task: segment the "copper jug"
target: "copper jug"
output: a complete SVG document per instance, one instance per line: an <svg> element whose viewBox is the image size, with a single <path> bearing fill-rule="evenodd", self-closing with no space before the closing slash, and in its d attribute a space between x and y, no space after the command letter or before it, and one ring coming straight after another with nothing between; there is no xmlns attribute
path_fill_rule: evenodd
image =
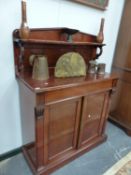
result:
<svg viewBox="0 0 131 175"><path fill-rule="evenodd" d="M43 55L31 55L29 59L31 65L33 65L32 78L36 80L47 80L49 77L48 66L47 57Z"/></svg>

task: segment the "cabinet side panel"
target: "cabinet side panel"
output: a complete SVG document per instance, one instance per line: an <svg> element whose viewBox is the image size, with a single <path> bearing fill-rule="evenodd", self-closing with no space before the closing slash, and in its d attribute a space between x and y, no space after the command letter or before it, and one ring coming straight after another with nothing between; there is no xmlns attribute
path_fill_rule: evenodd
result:
<svg viewBox="0 0 131 175"><path fill-rule="evenodd" d="M20 98L21 114L21 121L22 135L22 139L23 145L31 143L35 141L35 124L34 115L35 99L35 94L29 89L21 82L19 81Z"/></svg>

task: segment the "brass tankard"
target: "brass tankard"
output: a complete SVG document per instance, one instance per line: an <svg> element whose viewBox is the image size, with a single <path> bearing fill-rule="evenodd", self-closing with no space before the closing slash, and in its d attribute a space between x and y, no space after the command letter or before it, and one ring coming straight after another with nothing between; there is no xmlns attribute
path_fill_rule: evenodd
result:
<svg viewBox="0 0 131 175"><path fill-rule="evenodd" d="M47 80L49 78L49 74L48 67L47 57L43 55L32 55L29 57L30 65L34 66L33 67L32 76L33 79L38 80Z"/></svg>

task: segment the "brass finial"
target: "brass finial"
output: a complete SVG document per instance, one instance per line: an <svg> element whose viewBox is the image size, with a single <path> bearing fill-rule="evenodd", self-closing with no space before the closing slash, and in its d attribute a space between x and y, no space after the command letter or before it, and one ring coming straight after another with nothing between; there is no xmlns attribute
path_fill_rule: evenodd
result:
<svg viewBox="0 0 131 175"><path fill-rule="evenodd" d="M20 30L20 38L23 39L28 39L29 38L29 34L30 32L29 28L27 24L26 9L26 0L22 0L21 3L22 16L22 20Z"/></svg>
<svg viewBox="0 0 131 175"><path fill-rule="evenodd" d="M103 31L104 29L104 25L105 19L103 18L102 17L101 22L100 29L96 39L98 41L96 42L102 43L104 39L104 35Z"/></svg>

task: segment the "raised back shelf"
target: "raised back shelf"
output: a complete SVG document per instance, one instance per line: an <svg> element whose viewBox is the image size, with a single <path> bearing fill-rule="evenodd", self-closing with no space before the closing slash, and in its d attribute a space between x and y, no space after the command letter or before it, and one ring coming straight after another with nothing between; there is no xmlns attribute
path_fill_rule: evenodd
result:
<svg viewBox="0 0 131 175"><path fill-rule="evenodd" d="M82 55L87 65L88 65L89 61L89 60L93 60L98 58L102 53L102 47L105 45L97 42L97 36L92 35L83 33L77 30L66 28L47 28L45 29L30 29L30 35L28 39L20 39L19 35L19 31L17 28L13 33L14 50L15 56L15 60L16 70L19 71L22 69L26 70L25 71L30 69L31 68L29 64L29 56L33 54L42 54L47 56L48 62L49 67L55 67L57 61L59 57L65 53L70 52L77 52ZM100 50L98 54L97 53L97 48L101 49ZM70 38L72 40L67 40Z"/></svg>
<svg viewBox="0 0 131 175"><path fill-rule="evenodd" d="M70 33L67 31L71 31L76 29L65 28L36 28L34 29L30 29L30 32L29 39L38 40L43 40L60 41L65 41L67 42L65 34ZM76 42L96 42L96 36L84 33L77 30L76 31L76 33L71 35L73 35L73 41ZM14 38L19 38L19 31L20 30L16 29L13 34Z"/></svg>

